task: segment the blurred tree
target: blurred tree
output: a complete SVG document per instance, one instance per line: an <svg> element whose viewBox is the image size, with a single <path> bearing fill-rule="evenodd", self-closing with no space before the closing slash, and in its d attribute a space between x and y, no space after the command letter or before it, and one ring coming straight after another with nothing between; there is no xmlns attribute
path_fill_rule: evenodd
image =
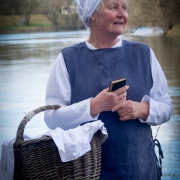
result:
<svg viewBox="0 0 180 180"><path fill-rule="evenodd" d="M13 8L18 15L19 15L21 23L25 25L29 25L30 21L30 17L33 12L39 7L40 3L40 1L38 0L11 0L11 4L12 10Z"/></svg>
<svg viewBox="0 0 180 180"><path fill-rule="evenodd" d="M21 22L26 25L29 25L30 19L31 14L35 11L34 10L38 8L40 4L40 0L0 0L0 5L1 3L0 10L0 14L3 15L19 15Z"/></svg>
<svg viewBox="0 0 180 180"><path fill-rule="evenodd" d="M61 12L62 6L65 6L66 5L66 1L62 0L43 0L43 2L41 10L43 14L45 14L52 24L55 29L56 30L57 30L59 25L59 21L61 20Z"/></svg>
<svg viewBox="0 0 180 180"><path fill-rule="evenodd" d="M12 15L11 2L11 0L0 0L0 5L1 3L0 8L0 15Z"/></svg>
<svg viewBox="0 0 180 180"><path fill-rule="evenodd" d="M41 8L42 13L46 15L47 17L51 22L56 31L60 28L76 29L81 28L82 28L82 24L76 12L76 8L74 0L43 0L42 9Z"/></svg>
<svg viewBox="0 0 180 180"><path fill-rule="evenodd" d="M165 6L169 3L175 2L174 3L180 4L180 0L156 0L159 5L161 6Z"/></svg>
<svg viewBox="0 0 180 180"><path fill-rule="evenodd" d="M180 0L156 0L157 3L161 12L163 17L160 26L161 24L161 26L165 32L166 32L172 29L175 25L180 24Z"/></svg>
<svg viewBox="0 0 180 180"><path fill-rule="evenodd" d="M135 28L149 26L155 26L160 23L160 22L162 18L162 14L157 4L154 0L141 0L133 1L135 0L130 0L129 3L128 9L129 17L129 22L130 26L134 27Z"/></svg>
<svg viewBox="0 0 180 180"><path fill-rule="evenodd" d="M135 1L133 0L129 0L129 5L128 9L129 17L129 23L131 27L136 28L143 26L157 26L161 27L164 31L166 33L175 25L180 23L180 0L139 0Z"/></svg>
<svg viewBox="0 0 180 180"><path fill-rule="evenodd" d="M74 0L67 0L67 6L65 7L67 12L67 14L64 14L63 17L65 19L66 23L69 28L74 30L79 29L85 28L84 27L84 26L81 21L76 11L76 7L75 2Z"/></svg>

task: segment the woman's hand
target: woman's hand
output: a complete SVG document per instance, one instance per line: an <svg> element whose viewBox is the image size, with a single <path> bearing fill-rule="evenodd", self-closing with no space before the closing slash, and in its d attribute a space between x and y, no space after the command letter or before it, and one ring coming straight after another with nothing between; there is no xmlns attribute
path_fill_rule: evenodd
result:
<svg viewBox="0 0 180 180"><path fill-rule="evenodd" d="M108 92L109 87L100 92L96 97L91 100L90 109L90 113L92 117L93 117L100 113L104 111L111 111L114 106L115 106L119 103L126 100L126 96L127 94L126 90L130 87L129 86L125 86L121 88L120 88L115 91L112 92Z"/></svg>
<svg viewBox="0 0 180 180"><path fill-rule="evenodd" d="M117 111L118 115L119 113L120 119L120 120L124 121L127 120L140 118L144 120L146 120L149 114L149 103L145 102L137 102L129 100L125 100L127 101L123 101L123 102L116 105L112 108L112 112Z"/></svg>

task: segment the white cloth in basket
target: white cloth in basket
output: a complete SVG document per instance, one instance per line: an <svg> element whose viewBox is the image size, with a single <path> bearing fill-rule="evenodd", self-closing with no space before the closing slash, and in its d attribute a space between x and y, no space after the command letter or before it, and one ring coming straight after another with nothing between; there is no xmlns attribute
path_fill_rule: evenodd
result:
<svg viewBox="0 0 180 180"><path fill-rule="evenodd" d="M100 128L101 132L101 145L107 138L107 132L105 127L104 126L104 122L103 124L100 120L89 123L87 123L82 126L78 126L77 128L64 131L64 130L60 128L56 128L55 130L50 131L51 136L53 139L55 143L58 148L61 159L64 162L70 161L78 158L79 157L80 157L90 150L91 150L90 142L95 132L97 132Z"/></svg>
<svg viewBox="0 0 180 180"><path fill-rule="evenodd" d="M0 170L0 180L13 180L14 164L14 154L13 145L15 141L15 139L14 137L11 141L7 141L3 142L3 144L1 146L2 151L1 152ZM37 137L33 137L33 138L26 135L24 135L24 139L25 141L37 138L39 138L43 135L41 135Z"/></svg>
<svg viewBox="0 0 180 180"><path fill-rule="evenodd" d="M65 162L70 161L76 159L80 157L90 150L91 150L90 142L95 132L97 132L100 128L101 132L101 144L106 140L108 136L106 128L104 127L104 123L101 122L101 120L98 120L93 122L85 124L76 128L68 130L65 131L60 128L56 128L55 130L52 130L38 136L34 137L33 138L26 135L24 135L24 139L25 141L42 137L43 135L47 135L51 136L55 143L59 151L60 156L62 161ZM1 146L2 150L1 154L0 169L0 180L13 180L14 164L14 158L13 143L15 142L15 138L10 141L5 141Z"/></svg>

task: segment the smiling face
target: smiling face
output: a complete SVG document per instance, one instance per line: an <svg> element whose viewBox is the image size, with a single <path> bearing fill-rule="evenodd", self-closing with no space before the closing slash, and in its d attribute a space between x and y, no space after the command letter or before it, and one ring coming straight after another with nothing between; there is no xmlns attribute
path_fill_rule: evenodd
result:
<svg viewBox="0 0 180 180"><path fill-rule="evenodd" d="M94 13L91 17L91 22L90 22L92 25L96 30L109 35L117 36L123 33L124 30L128 20L127 5L127 1L125 0L104 0L102 4L100 5L99 10ZM90 28L91 30L91 25Z"/></svg>

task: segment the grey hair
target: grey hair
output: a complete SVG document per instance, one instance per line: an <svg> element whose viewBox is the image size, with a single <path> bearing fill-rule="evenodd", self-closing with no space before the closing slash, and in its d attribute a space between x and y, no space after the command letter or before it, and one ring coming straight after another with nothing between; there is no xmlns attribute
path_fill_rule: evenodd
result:
<svg viewBox="0 0 180 180"><path fill-rule="evenodd" d="M103 6L104 4L104 0L101 0L99 4L94 11L92 15L95 13L98 13L100 6ZM91 20L90 18L88 23L90 26ZM89 28L88 26L87 28Z"/></svg>
<svg viewBox="0 0 180 180"><path fill-rule="evenodd" d="M101 0L101 1L97 7L94 12L98 12L101 5L102 7L104 4L104 0ZM126 0L127 5L129 2L130 1Z"/></svg>
<svg viewBox="0 0 180 180"><path fill-rule="evenodd" d="M100 6L104 5L104 0L101 0L101 1L97 7L94 12L98 12L100 7Z"/></svg>

